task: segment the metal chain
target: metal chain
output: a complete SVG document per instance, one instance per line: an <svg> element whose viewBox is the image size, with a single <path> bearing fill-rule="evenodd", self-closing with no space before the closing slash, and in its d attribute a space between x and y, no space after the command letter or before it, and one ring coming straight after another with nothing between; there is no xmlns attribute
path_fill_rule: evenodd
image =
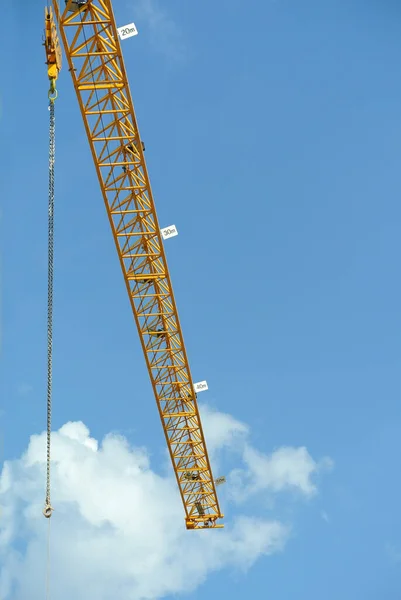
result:
<svg viewBox="0 0 401 600"><path fill-rule="evenodd" d="M46 477L46 494L45 505L43 513L46 518L50 518L53 510L51 505L50 494L50 488L51 432L52 402L52 358L53 336L53 278L54 256L54 174L55 152L55 98L50 98L49 105L50 120L49 135L49 184L48 215L48 301L47 324L47 454Z"/></svg>

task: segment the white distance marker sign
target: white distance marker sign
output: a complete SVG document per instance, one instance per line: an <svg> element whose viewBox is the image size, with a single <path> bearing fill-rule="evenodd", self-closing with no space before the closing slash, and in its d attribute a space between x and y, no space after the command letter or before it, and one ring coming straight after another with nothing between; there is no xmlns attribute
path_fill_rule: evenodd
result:
<svg viewBox="0 0 401 600"><path fill-rule="evenodd" d="M171 225L171 226L161 229L161 232L163 239L168 239L177 235L179 234L175 225Z"/></svg>
<svg viewBox="0 0 401 600"><path fill-rule="evenodd" d="M130 23L130 24L117 28L117 31L120 38L122 40L126 39L133 36L137 35L138 33L135 23Z"/></svg>
<svg viewBox="0 0 401 600"><path fill-rule="evenodd" d="M195 383L194 386L195 392L197 393L208 390L208 386L207 381L200 381L202 382Z"/></svg>
<svg viewBox="0 0 401 600"><path fill-rule="evenodd" d="M216 486L218 486L224 484L226 482L226 478L225 476L221 476L221 477L216 478L214 482Z"/></svg>

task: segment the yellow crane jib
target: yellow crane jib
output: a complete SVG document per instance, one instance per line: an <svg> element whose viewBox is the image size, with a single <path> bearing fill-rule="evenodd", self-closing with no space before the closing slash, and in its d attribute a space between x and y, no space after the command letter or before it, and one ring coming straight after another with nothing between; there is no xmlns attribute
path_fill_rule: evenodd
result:
<svg viewBox="0 0 401 600"><path fill-rule="evenodd" d="M49 98L52 102L57 98L56 81L62 65L62 53L55 22L51 7L45 7L45 35L44 44L46 52L46 63L48 66L48 76L50 81Z"/></svg>
<svg viewBox="0 0 401 600"><path fill-rule="evenodd" d="M225 517L221 511L202 426L201 419L166 257L163 240L144 154L145 148L140 135L121 47L121 28L117 27L112 6L114 0L51 0L55 22L74 87L121 269L161 422L184 509L186 529L210 529L224 527L218 522ZM54 85L58 70L58 41L50 12L47 27L47 41L49 76ZM132 399L136 395L131 370L127 375L127 396ZM130 411L136 411L134 402Z"/></svg>

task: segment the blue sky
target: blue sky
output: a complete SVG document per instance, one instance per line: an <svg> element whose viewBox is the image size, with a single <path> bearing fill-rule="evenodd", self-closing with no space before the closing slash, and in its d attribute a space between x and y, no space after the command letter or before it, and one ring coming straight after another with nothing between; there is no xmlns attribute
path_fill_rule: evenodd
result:
<svg viewBox="0 0 401 600"><path fill-rule="evenodd" d="M294 0L190 3L178 0L113 1L118 25L135 20L140 34L124 43L123 49L161 226L176 224L180 235L166 242L168 261L194 380L208 379L209 389L201 398L215 414L223 413L249 426L248 443L266 456L279 447L305 448L316 463L330 456L334 467L315 471L316 494L302 494L302 484L276 494L268 486L241 502L232 498L230 479L220 495L229 530L238 514L257 519L277 519L292 526L283 552L256 556L246 573L239 564L207 569L196 590L175 590L187 599L268 596L275 599L398 600L401 586L400 450L401 324L399 270L401 119L401 7L392 0ZM147 447L153 472L164 476L165 450L162 433L68 70L62 70L57 104L55 325L53 426L56 431L69 421L82 421L99 442L110 432L121 432L134 447ZM21 458L32 436L45 428L48 109L42 34L43 3L21 0L2 8L1 38L2 64L0 145L2 273L1 424L5 458L23 478L28 476ZM220 449L217 475L240 468L234 437L232 450ZM16 498L4 495L9 510ZM179 505L177 527L184 528ZM61 545L55 524L54 546ZM26 540L42 534L26 531ZM20 600L17 591L5 600ZM199 552L209 552L204 541Z"/></svg>

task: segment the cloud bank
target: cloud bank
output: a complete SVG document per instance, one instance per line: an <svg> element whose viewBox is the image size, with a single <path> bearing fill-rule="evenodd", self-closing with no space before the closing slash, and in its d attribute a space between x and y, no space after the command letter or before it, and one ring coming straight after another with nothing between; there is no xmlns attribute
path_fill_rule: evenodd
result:
<svg viewBox="0 0 401 600"><path fill-rule="evenodd" d="M124 437L110 433L99 444L82 422L69 422L52 434L52 502L55 508L51 522L51 595L61 600L114 600L116 596L129 600L149 600L196 589L210 572L227 568L246 570L261 557L283 550L290 534L291 525L270 517L239 514L234 503L241 503L250 496L259 497L292 491L306 498L316 495L316 474L328 465L328 460L316 463L305 448L280 448L269 455L262 454L250 445L248 427L231 416L202 407L202 421L214 466L229 455L243 466L228 474L228 483L224 492L224 508L230 515L224 530L186 531L182 506L169 464L161 475L153 469L146 449L131 446ZM45 591L47 522L41 514L44 500L45 458L45 434L31 436L27 451L19 458L4 464L0 480L0 597L4 600L41 600Z"/></svg>

